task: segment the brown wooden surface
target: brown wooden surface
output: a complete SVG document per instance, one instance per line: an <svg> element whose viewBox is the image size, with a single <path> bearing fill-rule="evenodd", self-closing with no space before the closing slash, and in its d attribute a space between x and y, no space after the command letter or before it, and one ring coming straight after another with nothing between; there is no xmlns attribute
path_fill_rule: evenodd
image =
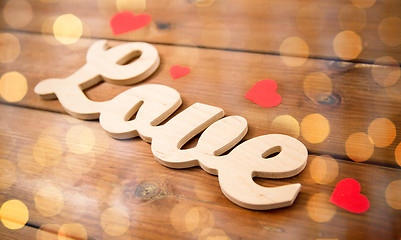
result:
<svg viewBox="0 0 401 240"><path fill-rule="evenodd" d="M192 45L272 53L279 53L280 46L286 38L296 36L302 38L310 48L309 55L325 58L338 58L333 49L333 40L339 32L347 30L356 32L362 39L362 45L363 49L358 59L366 61L373 61L379 57L389 55L400 61L401 57L400 45L389 46L382 42L378 30L381 21L387 17L396 17L401 18L401 7L398 0L377 0L372 8L359 8L353 5L350 0L328 1L290 0L277 0L269 1L257 0L250 3L240 0L230 1L226 0L146 1L146 9L134 1L93 0L83 1L76 0L70 1L53 1L46 3L46 1L28 0L34 14L31 22L22 27L17 27L22 30L52 34L52 27L43 23L54 21L55 17L64 14L73 14L80 18L85 26L83 35L98 38L114 38L135 41L159 42L159 43ZM109 19L119 10L132 10L137 14L144 12L151 14L153 18L150 26L135 32L114 36L109 26ZM386 36L400 41L400 27L394 27ZM25 14L26 9L17 5L9 9L19 16ZM2 24L6 29L15 28L3 20Z"/></svg>
<svg viewBox="0 0 401 240"><path fill-rule="evenodd" d="M392 189L393 200L389 200L386 191L389 185L401 180L400 159L396 159L395 151L401 140L401 97L401 80L390 86L382 86L375 81L372 72L381 69L380 76L385 76L391 69L400 70L386 63L372 64L378 57L388 56L401 61L401 44L389 47L380 40L378 26L385 17L400 17L401 4L394 0L377 0L371 8L362 9L367 15L367 25L357 31L359 19L339 22L339 12L344 5L352 5L352 1L251 1L158 1L147 1L145 12L152 15L153 22L143 29L117 36L113 35L109 26L109 18L118 11L116 1L27 1L33 12L33 18L23 26L11 26L5 19L10 10L16 16L27 11L20 7L4 8L9 1L2 1L1 33L10 33L20 41L20 51L15 60L0 64L0 75L15 71L25 76L29 88L21 101L13 102L2 99L0 125L0 158L11 162L16 169L10 172L0 171L0 206L8 200L18 199L29 208L29 220L23 228L14 231L0 224L0 239L63 239L60 229L74 230L70 239L214 239L327 239L401 239L401 215L400 210L401 194L400 189ZM182 95L183 103L178 112L197 102L223 108L227 116L240 115L248 119L249 131L245 139L271 133L286 133L292 129L276 129L272 123L277 116L291 115L302 128L297 138L307 146L310 155L306 169L294 178L278 180L254 179L262 186L272 186L290 183L302 183L302 189L293 206L270 211L251 211L239 207L226 199L220 189L217 177L208 174L199 168L176 170L163 167L153 157L148 144L139 139L121 141L109 138L97 121L79 121L67 115L57 100L46 101L34 94L33 87L43 79L68 77L84 64L87 48L99 38L113 39L112 46L138 40L150 42L158 49L162 63L154 75L140 84L157 83L174 88ZM365 162L355 162L346 152L346 142L352 134L360 132L368 134L371 121L383 118L391 121L396 129L395 137L388 146L378 147L369 142L361 147L360 155L373 149L373 153ZM354 214L332 204L328 200L337 182L345 178L354 178L361 183L362 193L370 200L371 208L363 214ZM68 13L75 14L84 24L84 34L77 43L70 45L59 44L53 36L51 25L43 25L46 19ZM278 92L284 100L278 107L264 109L242 97L256 82L263 79L274 79L278 84ZM351 62L339 61L333 50L333 40L337 33L344 30L354 30L363 39L363 51ZM279 49L285 38L295 36L302 38L309 46L309 57L302 65L294 67L285 64ZM303 127L302 123L308 115L318 113L328 120L330 131L326 139L312 144L307 137L313 126ZM90 99L101 101L110 99L133 86L119 86L103 83L85 92ZM320 33L313 33L320 18L311 24L304 19L296 19L305 5L322 11L325 21ZM326 92L327 85L304 89L307 76L315 72L325 73L331 80L332 91ZM191 67L191 74L174 81L169 74L170 67L176 64ZM211 33L205 38L205 27L212 23L223 23L228 30ZM10 54L11 42L2 41L0 46L6 57ZM36 197L39 190L51 186L52 191L42 198ZM391 135L385 128L377 130L379 136L386 138ZM108 229L103 225L106 220L114 222L116 229ZM71 137L71 130L90 134ZM11 175L17 177L10 185L5 185ZM396 30L392 36L396 42L401 40ZM115 213L117 208L120 214L113 219L108 213ZM297 55L297 52L285 52L286 56ZM330 155L321 161L315 156ZM63 204L58 212L53 208L58 204ZM111 236L116 232L120 229L123 235ZM288 61L299 61L299 58L290 57ZM128 226L121 214L129 219ZM195 140L184 147L194 146ZM344 29L343 25L347 26L356 29ZM48 216L45 211L54 213Z"/></svg>

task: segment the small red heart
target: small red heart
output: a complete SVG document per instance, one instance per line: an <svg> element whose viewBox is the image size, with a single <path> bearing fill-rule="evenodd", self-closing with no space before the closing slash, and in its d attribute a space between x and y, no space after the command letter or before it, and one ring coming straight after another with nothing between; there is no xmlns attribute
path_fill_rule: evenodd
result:
<svg viewBox="0 0 401 240"><path fill-rule="evenodd" d="M185 76L190 73L190 68L188 67L182 67L179 65L175 65L170 68L170 75L171 75L173 79L177 79L181 77Z"/></svg>
<svg viewBox="0 0 401 240"><path fill-rule="evenodd" d="M351 178L347 178L342 180L338 182L332 194L330 201L332 203L353 213L362 213L368 210L370 206L369 200L365 196L360 193L361 187L357 180Z"/></svg>
<svg viewBox="0 0 401 240"><path fill-rule="evenodd" d="M131 31L139 29L145 26L151 22L151 16L148 14L140 14L136 16L132 13L127 11L123 11L116 14L111 18L110 23L112 30L114 35L117 35Z"/></svg>
<svg viewBox="0 0 401 240"><path fill-rule="evenodd" d="M262 80L253 85L251 89L250 88L244 97L260 106L265 107L273 107L277 106L281 103L282 99L280 95L276 92L277 88L277 84L274 80L266 79L267 80Z"/></svg>

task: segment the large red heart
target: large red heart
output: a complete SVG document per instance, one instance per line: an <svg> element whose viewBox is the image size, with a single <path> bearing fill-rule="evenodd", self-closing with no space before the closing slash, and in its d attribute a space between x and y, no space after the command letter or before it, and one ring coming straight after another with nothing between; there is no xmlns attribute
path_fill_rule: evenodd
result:
<svg viewBox="0 0 401 240"><path fill-rule="evenodd" d="M262 80L258 82L254 85L248 91L244 97L249 100L263 107L274 107L280 104L282 100L281 95L276 92L277 88L277 84L274 80L266 79L267 80Z"/></svg>
<svg viewBox="0 0 401 240"><path fill-rule="evenodd" d="M330 202L351 212L356 213L362 213L368 210L370 206L369 200L365 196L360 193L361 188L359 182L354 179L348 178L342 180L338 182L333 192L331 197Z"/></svg>
<svg viewBox="0 0 401 240"><path fill-rule="evenodd" d="M171 75L173 79L177 79L186 75L190 73L190 68L188 67L182 67L179 65L175 65L170 68L170 75Z"/></svg>
<svg viewBox="0 0 401 240"><path fill-rule="evenodd" d="M139 29L145 26L151 22L151 16L148 14L140 14L136 16L132 13L127 11L123 11L116 14L111 18L110 23L112 30L114 35L117 35L131 31Z"/></svg>

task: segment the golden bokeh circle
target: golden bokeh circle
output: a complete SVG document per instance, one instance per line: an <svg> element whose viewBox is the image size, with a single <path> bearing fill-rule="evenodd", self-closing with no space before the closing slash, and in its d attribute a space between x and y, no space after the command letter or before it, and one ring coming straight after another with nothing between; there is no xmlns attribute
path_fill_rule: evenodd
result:
<svg viewBox="0 0 401 240"><path fill-rule="evenodd" d="M397 60L389 56L382 56L375 60L374 64L372 67L372 75L375 82L383 86L387 87L393 85L400 79L401 75L401 69Z"/></svg>
<svg viewBox="0 0 401 240"><path fill-rule="evenodd" d="M401 143L399 143L395 150L395 159L398 165L401 166Z"/></svg>
<svg viewBox="0 0 401 240"><path fill-rule="evenodd" d="M55 165L61 160L63 152L62 147L59 141L55 138L51 136L49 136L45 134L41 134L41 135L37 141L34 145L33 150L33 155L35 160L41 165L45 167L49 167Z"/></svg>
<svg viewBox="0 0 401 240"><path fill-rule="evenodd" d="M19 200L15 199L14 199L6 201L1 207L0 210L0 215L1 221L6 228L14 230L19 229L20 229L25 226L25 225L29 219L29 211L27 207L24 203Z"/></svg>
<svg viewBox="0 0 401 240"><path fill-rule="evenodd" d="M25 96L28 90L28 86L26 78L20 73L18 72L12 71L14 72L8 72L2 75L0 79L0 96L5 100L8 102L17 102L23 99Z"/></svg>
<svg viewBox="0 0 401 240"><path fill-rule="evenodd" d="M349 136L345 143L345 148L347 156L351 159L357 162L362 162L367 160L370 158L374 151L374 146L373 141L370 137L370 136L363 132L356 132L358 133L354 133Z"/></svg>
<svg viewBox="0 0 401 240"><path fill-rule="evenodd" d="M3 9L3 17L8 25L14 28L21 28L25 26L32 20L33 14L32 6L31 5L28 1L24 0L8 0Z"/></svg>
<svg viewBox="0 0 401 240"><path fill-rule="evenodd" d="M124 210L120 208L114 207L112 207L107 209L102 213L101 218L101 226L102 228L108 235L113 236L119 236L123 234L128 230L130 223L130 221L128 213Z"/></svg>
<svg viewBox="0 0 401 240"><path fill-rule="evenodd" d="M0 53L1 51L0 58L0 63L8 63L12 62L19 56L20 52L20 43L17 37L10 33L0 33Z"/></svg>
<svg viewBox="0 0 401 240"><path fill-rule="evenodd" d="M387 45L391 47L393 47L398 46L401 42L401 19L397 17L389 17L384 19L379 23L378 30L379 36L382 42Z"/></svg>
<svg viewBox="0 0 401 240"><path fill-rule="evenodd" d="M305 116L303 119L300 126L301 126L301 133L304 139L311 143L320 143L324 141L328 136L330 133L330 126L329 122L325 117L320 114L316 113Z"/></svg>
<svg viewBox="0 0 401 240"><path fill-rule="evenodd" d="M356 6L360 8L369 8L371 7L375 4L376 0L351 0L352 3Z"/></svg>
<svg viewBox="0 0 401 240"><path fill-rule="evenodd" d="M280 46L279 50L280 56L281 59L284 64L288 66L295 67L303 65L307 60L309 56L309 48L307 44L302 38L298 37L294 36L296 37L289 37L284 40Z"/></svg>
<svg viewBox="0 0 401 240"><path fill-rule="evenodd" d="M301 7L298 11L297 16L297 25L298 29L302 31L305 34L314 35L320 33L324 28L326 20L325 14L323 10L317 6L313 4L312 4Z"/></svg>
<svg viewBox="0 0 401 240"><path fill-rule="evenodd" d="M41 186L34 194L34 198L35 206L39 213L44 216L47 217L53 216L59 214L62 209L64 205L64 198L62 193L60 189L55 186L48 184Z"/></svg>
<svg viewBox="0 0 401 240"><path fill-rule="evenodd" d="M57 234L61 226L58 224L41 224L40 227L36 233L36 240L58 240L58 235L55 234L56 232Z"/></svg>
<svg viewBox="0 0 401 240"><path fill-rule="evenodd" d="M80 19L74 15L72 14L65 14L60 16L54 21L53 26L53 33L56 39L63 44L72 44L76 42L81 38L83 31L83 25Z"/></svg>
<svg viewBox="0 0 401 240"><path fill-rule="evenodd" d="M357 58L360 53L361 53L362 49L362 41L359 35L352 31L343 31L338 33L335 37L333 41L333 47L335 54L339 57L344 60L351 60Z"/></svg>
<svg viewBox="0 0 401 240"><path fill-rule="evenodd" d="M232 239L221 229L217 228L204 228L200 233L198 237L198 240L228 240Z"/></svg>
<svg viewBox="0 0 401 240"><path fill-rule="evenodd" d="M316 182L320 184L327 184L332 182L337 178L339 171L339 167L337 161L330 156L326 155L321 155L323 156L315 156L312 160L309 166L310 174L312 179Z"/></svg>
<svg viewBox="0 0 401 240"><path fill-rule="evenodd" d="M85 154L90 153L93 149L95 145L96 139L95 135L92 129L83 125L75 125L70 128L67 133L66 138L66 142L68 149L72 152L76 154Z"/></svg>
<svg viewBox="0 0 401 240"><path fill-rule="evenodd" d="M193 207L195 208L192 208L186 213L185 218L185 226L188 232L198 235L203 229L214 226L214 217L213 215L208 209L200 207Z"/></svg>
<svg viewBox="0 0 401 240"><path fill-rule="evenodd" d="M58 232L58 240L73 240L77 239L82 240L86 240L87 238L88 237L86 228L81 224L79 223L70 223L66 224L63 224L60 228Z"/></svg>
<svg viewBox="0 0 401 240"><path fill-rule="evenodd" d="M338 16L341 27L346 30L349 30L357 32L361 31L366 25L367 23L367 16L366 12L363 8L359 8L354 5L350 4L347 4L342 7L340 11Z"/></svg>
<svg viewBox="0 0 401 240"><path fill-rule="evenodd" d="M321 223L330 221L335 215L336 213L336 206L330 203L330 197L328 194L322 193L317 193L312 196L308 201L307 206L308 215L313 221Z"/></svg>
<svg viewBox="0 0 401 240"><path fill-rule="evenodd" d="M31 145L24 145L18 150L17 157L17 166L24 172L30 174L36 174L40 172L43 168L43 166L37 162L35 160L33 154L33 146Z"/></svg>
<svg viewBox="0 0 401 240"><path fill-rule="evenodd" d="M270 126L270 130L275 133L284 134L291 136L295 138L298 138L300 134L300 128L299 123L295 118L290 115L280 115L275 118L272 122Z"/></svg>
<svg viewBox="0 0 401 240"><path fill-rule="evenodd" d="M401 210L401 180L397 180L392 182L387 186L385 193L386 201L388 205L394 209L399 210Z"/></svg>
<svg viewBox="0 0 401 240"><path fill-rule="evenodd" d="M373 141L376 147L385 147L390 145L394 140L396 136L396 128L393 122L390 120L386 118L377 118L371 122L368 128L368 134L369 136Z"/></svg>
<svg viewBox="0 0 401 240"><path fill-rule="evenodd" d="M331 95L333 89L332 82L331 78L326 75L325 73L319 72L313 72L307 76L304 81L303 86L304 92L307 97L315 102L316 102L322 97L326 97Z"/></svg>
<svg viewBox="0 0 401 240"><path fill-rule="evenodd" d="M0 189L5 189L11 187L14 183L15 182L17 177L17 173L15 165L10 161L5 159L0 159Z"/></svg>

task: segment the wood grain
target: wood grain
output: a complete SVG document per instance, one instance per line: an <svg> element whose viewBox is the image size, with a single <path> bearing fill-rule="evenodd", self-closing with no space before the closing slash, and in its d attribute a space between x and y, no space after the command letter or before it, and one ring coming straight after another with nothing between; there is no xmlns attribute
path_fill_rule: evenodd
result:
<svg viewBox="0 0 401 240"><path fill-rule="evenodd" d="M377 118L386 118L393 122L395 126L400 126L399 110L401 103L398 93L401 89L401 80L390 87L384 87L376 83L372 76L372 68L381 68L381 65L363 64L344 64L334 61L309 59L304 66L296 68L289 67L282 63L279 56L261 54L224 51L186 47L155 45L162 59L159 69L149 78L141 84L162 84L177 90L183 100L182 110L196 102L221 107L227 115L239 115L244 117L248 120L249 131L245 139L272 133L285 133L270 126L274 119L281 115L291 115L300 125L307 115L319 113L329 122L329 134L323 142L311 143L304 138L309 130L301 131L299 138L307 147L310 152L348 158L345 147L346 140L354 133L360 132L367 133L370 123ZM80 46L80 50L72 50L63 46L49 46L40 35L20 33L15 33L21 42L22 54L11 64L4 64L1 72L18 71L28 79L28 92L22 100L14 104L35 108L63 112L60 104L57 100L45 101L33 93L34 86L42 80L50 78L64 78L72 74L85 64L86 50L93 41L88 39ZM258 81L264 79L274 79L278 84L278 93L284 98L280 106L273 108L262 108L244 98L245 93ZM399 167L395 160L395 150L401 139L399 132L388 147L375 147L372 155L366 163L396 167ZM118 86L107 83L103 83L86 91L86 96L95 101L103 101L111 99L132 86ZM316 72L323 73L329 77L333 88L328 93L326 89L304 87L304 83L309 75ZM169 74L169 68L176 64L188 66L192 69L190 74L174 81ZM114 41L112 45L124 43ZM382 132L383 137L387 132Z"/></svg>
<svg viewBox="0 0 401 240"><path fill-rule="evenodd" d="M386 17L401 18L401 6L397 0L378 0L371 8L358 8L348 0L334 1L281 0L268 1L258 0L251 3L238 0L234 1L221 0L199 1L146 1L146 8L124 1L93 0L85 1L73 1L61 0L47 3L33 0L28 1L33 13L32 20L18 29L35 32L53 33L52 24L57 16L65 14L73 14L81 20L84 26L83 35L87 37L142 41L157 43L193 45L223 49L232 49L279 54L281 45L287 38L294 37L301 38L307 45L309 50L307 55L319 58L339 58L333 47L335 38L341 31L354 31L361 39L361 44L351 44L349 48L353 49L362 48L361 53L356 57L357 61L365 61L372 62L381 56L391 56L397 60L401 61L401 35L393 33L399 31L396 22L381 32L378 27ZM136 14L145 12L153 16L151 25L137 31L114 36L108 22L114 14L123 10L132 11ZM28 9L17 5L8 9L11 13L24 15ZM296 47L281 51L285 55L300 55ZM17 29L2 19L0 25L7 29Z"/></svg>
<svg viewBox="0 0 401 240"><path fill-rule="evenodd" d="M206 239L210 238L229 239L400 239L400 170L401 160L400 110L401 6L398 0L375 0L370 7L356 6L370 1L346 0L330 1L290 0L255 1L229 0L187 1L61 0L9 0L0 2L0 63L0 208L9 200L17 199L27 206L30 220L21 229L11 230L0 224L0 239ZM34 87L42 80L52 78L66 78L86 64L85 57L89 46L99 39L109 39L111 47L133 41L150 42L160 52L160 66L152 76L135 86L160 84L176 90L183 101L181 107L161 125L172 119L194 104L200 103L218 107L224 110L226 116L242 116L247 120L249 129L243 141L271 133L289 134L305 144L309 152L306 168L299 175L283 179L253 178L257 185L271 187L300 183L302 187L292 207L266 211L252 211L236 206L221 193L219 179L197 167L177 170L161 166L153 156L151 145L139 139L117 140L109 137L97 121L80 121L66 114L58 100L43 100L34 93ZM336 183L345 178L354 178L361 184L361 192L370 202L370 210L361 214L353 214L329 202ZM249 89L262 79L271 79L277 82L282 101L276 108L263 108L243 97ZM147 13L152 16L152 22L143 29L114 36L108 22L114 14L125 10L138 14ZM84 91L92 101L106 101L131 88L104 82ZM58 16L66 15L70 17L68 24L82 25L82 34L78 31L79 38L55 39L53 25ZM177 65L191 68L188 75L175 79L170 74L170 68ZM180 148L189 151L197 146L209 148L197 135ZM233 153L223 147L217 152L226 156ZM210 166L201 166L210 173L215 174ZM73 43L64 46L60 41ZM138 57L135 51L131 57Z"/></svg>
<svg viewBox="0 0 401 240"><path fill-rule="evenodd" d="M16 166L17 179L12 187L2 190L1 203L15 197L27 205L30 215L29 224L57 233L63 224L81 224L89 239L114 239L104 231L104 223L116 216L120 227L124 228L124 215L118 209L129 216L129 227L119 239L133 238L152 239L163 237L177 239L200 238L209 234L210 236L225 235L232 239L248 238L257 239L265 239L267 234L272 237L338 238L373 239L378 237L391 238L400 238L398 228L401 219L397 215L397 211L388 206L385 199L385 189L393 181L399 179L400 170L363 164L357 164L342 160L334 160L338 165L338 175L326 184L318 184L312 179L314 155L310 155L306 169L295 177L279 180L256 179L257 183L263 186L275 186L298 182L302 183L302 189L297 199L292 207L269 211L250 211L239 207L227 200L220 191L217 178L197 168L177 170L166 168L156 162L151 153L149 144L134 139L128 141L114 140L105 135L97 122L74 120L66 115L3 105L0 105L2 115L0 129L2 158L8 159ZM337 181L349 177L357 179L362 187L362 193L370 200L371 208L364 214L352 214L325 201L331 194ZM62 153L54 165L42 166L29 151L25 151L26 146L37 147L42 136L53 138L52 145L47 145L48 156L55 152L58 144ZM62 193L62 200L53 195L53 203L62 202L63 206L59 213L53 209L40 208L42 199L36 197L41 188L49 185ZM94 144L90 145L91 139L69 138L69 132L78 126L89 131L95 136ZM92 147L86 154L76 154L72 146L84 143ZM95 163L89 168L85 163L93 153ZM2 228L2 234L16 236L13 231ZM118 228L113 230L108 229L109 233L119 233ZM43 166L35 173L34 167ZM57 213L51 216L42 215L46 213ZM82 236L82 230L75 233ZM25 228L14 232L24 232ZM23 236L33 236L31 232ZM44 119L53 119L50 123ZM30 164L31 168L23 167Z"/></svg>

